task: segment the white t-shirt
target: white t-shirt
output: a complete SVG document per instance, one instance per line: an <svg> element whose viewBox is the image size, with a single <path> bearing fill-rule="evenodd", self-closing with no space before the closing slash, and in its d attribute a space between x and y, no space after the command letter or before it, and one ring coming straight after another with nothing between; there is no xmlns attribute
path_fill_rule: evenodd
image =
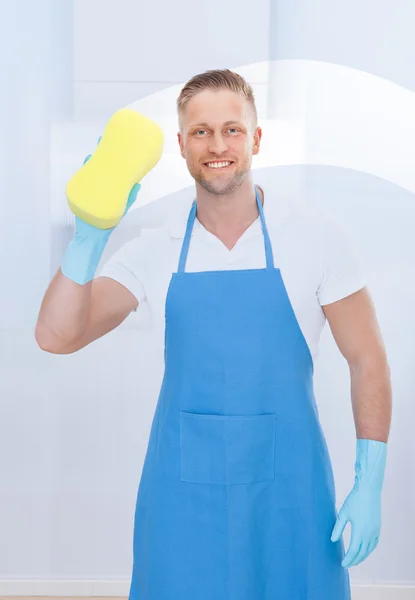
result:
<svg viewBox="0 0 415 600"><path fill-rule="evenodd" d="M280 269L285 286L300 327L308 344L313 360L318 356L318 343L326 320L322 306L338 301L363 288L365 283L352 247L343 230L333 222L319 215L303 213L289 206L270 189L259 183L264 192L264 214L273 250L274 266ZM140 303L147 302L153 320L164 327L165 301L172 273L177 271L191 201L161 228L142 230L140 236L123 245L105 264L99 275L114 279L131 291ZM265 252L260 217L245 231L232 250L228 249L218 238L206 230L196 218L194 224L185 271L196 271L265 268Z"/></svg>

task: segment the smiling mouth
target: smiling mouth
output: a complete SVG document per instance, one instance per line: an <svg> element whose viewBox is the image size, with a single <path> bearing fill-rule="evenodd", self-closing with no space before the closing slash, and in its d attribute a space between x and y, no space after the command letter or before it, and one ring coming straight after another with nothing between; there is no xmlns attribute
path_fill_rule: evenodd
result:
<svg viewBox="0 0 415 600"><path fill-rule="evenodd" d="M224 170L233 165L234 161L214 161L205 163L203 165L213 170L217 170L219 171Z"/></svg>

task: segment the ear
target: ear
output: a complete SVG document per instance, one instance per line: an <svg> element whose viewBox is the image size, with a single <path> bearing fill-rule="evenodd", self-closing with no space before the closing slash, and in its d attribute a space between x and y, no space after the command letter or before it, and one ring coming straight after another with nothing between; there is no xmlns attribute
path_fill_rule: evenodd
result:
<svg viewBox="0 0 415 600"><path fill-rule="evenodd" d="M185 152L183 138L180 132L178 132L177 135L180 148L181 156L186 159Z"/></svg>
<svg viewBox="0 0 415 600"><path fill-rule="evenodd" d="M254 136L254 142L252 155L257 155L259 152L260 148L260 144L262 136L262 131L261 127L258 126L255 131Z"/></svg>

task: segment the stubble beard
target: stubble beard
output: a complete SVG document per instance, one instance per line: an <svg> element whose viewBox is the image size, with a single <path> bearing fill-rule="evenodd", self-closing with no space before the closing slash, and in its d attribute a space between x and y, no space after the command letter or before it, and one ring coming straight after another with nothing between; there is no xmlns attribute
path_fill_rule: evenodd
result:
<svg viewBox="0 0 415 600"><path fill-rule="evenodd" d="M191 174L197 183L210 194L218 196L225 195L233 192L241 186L250 169L250 165L246 165L244 169L235 172L231 179L212 181L205 179L200 171Z"/></svg>

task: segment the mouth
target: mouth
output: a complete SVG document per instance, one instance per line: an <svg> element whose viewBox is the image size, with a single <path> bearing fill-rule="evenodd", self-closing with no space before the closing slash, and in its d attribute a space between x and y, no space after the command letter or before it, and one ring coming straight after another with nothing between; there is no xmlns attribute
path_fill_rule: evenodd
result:
<svg viewBox="0 0 415 600"><path fill-rule="evenodd" d="M205 164L203 165L212 170L220 171L224 171L230 167L234 164L234 161L210 161L212 162L203 163Z"/></svg>

